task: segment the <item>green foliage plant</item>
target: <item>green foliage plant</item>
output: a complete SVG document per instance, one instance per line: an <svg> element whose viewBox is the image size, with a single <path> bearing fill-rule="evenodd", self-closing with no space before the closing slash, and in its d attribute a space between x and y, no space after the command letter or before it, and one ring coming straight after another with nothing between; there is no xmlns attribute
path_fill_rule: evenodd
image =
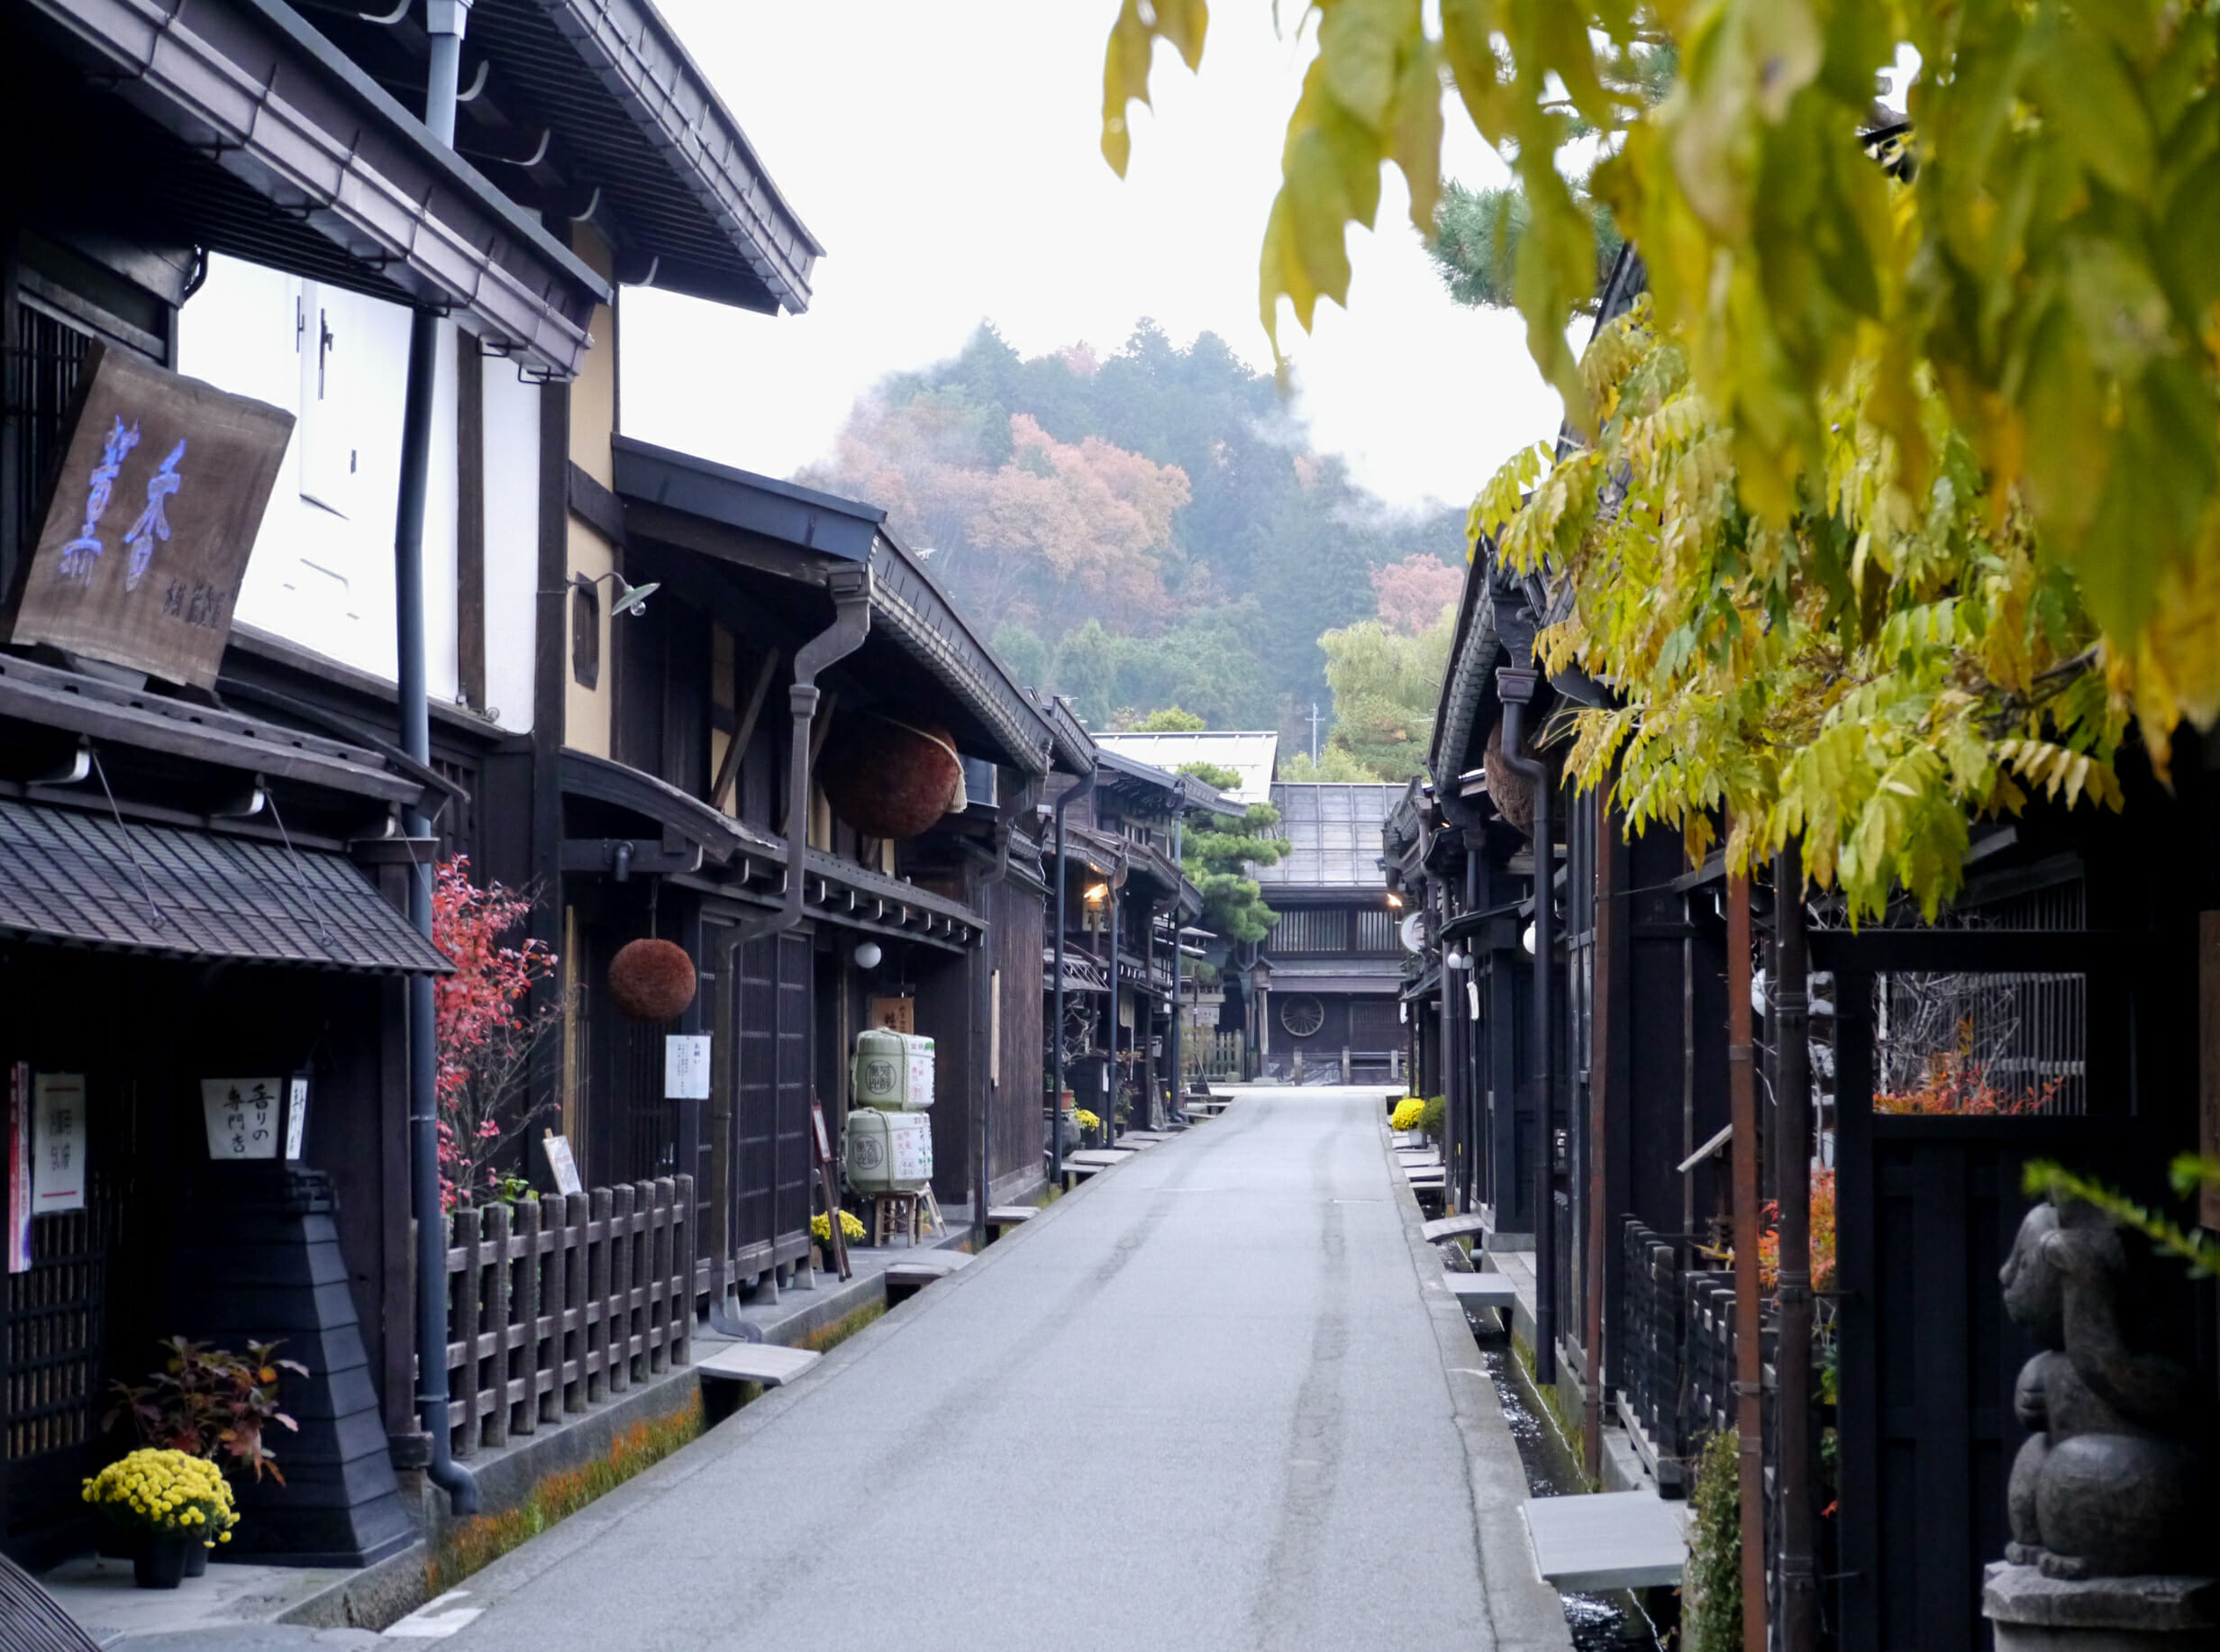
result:
<svg viewBox="0 0 2220 1652"><path fill-rule="evenodd" d="M1682 1588L1681 1625L1683 1652L1742 1652L1743 1626L1738 1433L1731 1430L1711 1435L1697 1451L1689 1502L1693 1517Z"/></svg>
<svg viewBox="0 0 2220 1652"><path fill-rule="evenodd" d="M1133 725L1135 732L1194 732L1205 731L1208 727L1206 720L1175 704L1147 714Z"/></svg>
<svg viewBox="0 0 2220 1652"><path fill-rule="evenodd" d="M2031 1160L2023 1170L2023 1190L2031 1196L2080 1200L2097 1208L2123 1227L2143 1235L2159 1252L2186 1263L2192 1277L2220 1277L2220 1241L2208 1228L2189 1229L2132 1200L2112 1187L2070 1171L2053 1160ZM2184 1198L2206 1189L2220 1188L2220 1157L2187 1154L2175 1157L2169 1170L2174 1193Z"/></svg>
<svg viewBox="0 0 2220 1652"><path fill-rule="evenodd" d="M1438 1142L1444 1137L1446 1120L1446 1099L1442 1094L1425 1099L1419 1119L1417 1128L1428 1138Z"/></svg>
<svg viewBox="0 0 2220 1652"><path fill-rule="evenodd" d="M1182 872L1204 897L1202 926L1232 942L1251 942L1264 939L1278 916L1262 900L1261 885L1248 873L1252 866L1275 865L1291 845L1274 832L1279 822L1278 812L1269 804L1248 804L1239 823L1230 828L1212 812L1190 810L1182 841Z"/></svg>
<svg viewBox="0 0 2220 1652"><path fill-rule="evenodd" d="M1720 811L1733 822L1728 858L1737 870L1797 839L1812 881L1842 888L1854 919L1879 914L1899 885L1932 917L1959 887L1973 817L2020 810L2031 794L2121 806L2113 760L2135 710L2070 571L2043 553L2030 513L1993 490L1931 375L1916 392L1933 462L1917 483L1879 417L1879 377L1856 375L1833 400L1825 459L1785 521L1771 524L1747 507L1738 488L1737 434L1695 381L1686 343L1642 301L1597 335L1583 362L1592 401L1606 416L1597 442L1560 456L1539 447L1505 465L1475 501L1469 529L1504 564L1569 585L1571 610L1536 642L1551 670L1575 665L1612 689L1614 703L1573 713L1569 769L1581 785L1608 785L1633 830L1658 821L1680 830L1698 860L1711 848Z"/></svg>
<svg viewBox="0 0 2220 1652"><path fill-rule="evenodd" d="M1195 778L1220 792L1232 792L1241 785L1241 776L1236 770L1204 762L1197 761L1180 765L1176 771L1179 775Z"/></svg>
<svg viewBox="0 0 2220 1652"><path fill-rule="evenodd" d="M2093 647L2104 685L2085 694L2129 702L2161 767L2173 727L2220 718L2220 7L2149 0L2062 5L2011 0L1316 0L1315 58L1290 119L1260 266L1262 321L1274 338L1283 297L1306 329L1319 298L1348 299L1347 225L1374 223L1386 165L1404 174L1415 226L1430 236L1440 195L1442 84L1512 169L1528 213L1509 277L1533 358L1591 440L1614 412L1602 392L1623 376L1584 372L1567 323L1595 287L1596 225L1578 186L1579 146L1613 134L1591 187L1642 255L1657 315L1693 397L1651 435L1695 465L1685 481L1706 541L1721 523L1742 599L1769 590L1791 610L1819 589L1918 651L1961 640L1968 663L2051 604L2056 641L2031 683L1997 656L1972 696L2013 723L2029 695L2072 695L2088 673L2041 674ZM2102 753L2068 739L2017 765L1941 702L1955 685L1916 670L1875 710L1909 813L1894 844L1929 897L1952 881L1947 801L1998 790L2000 768L2064 787L2088 785ZM1129 101L1145 97L1156 39L1198 65L1208 25L1206 0L1123 0L1105 55L1103 153L1123 173ZM1926 548L1998 560L2005 627L1961 639L1959 594L1919 567ZM1757 662L1857 693L1870 660L1830 657L1824 635ZM1902 129L1874 124L1875 79L1907 46L1920 61ZM1644 45L1670 50L1677 77L1661 99L1619 70ZM1578 531L1595 477L1567 477L1542 532ZM1928 696L1957 738L1906 740ZM1688 567L1665 592L1678 632L1698 585ZM1809 539L1794 530L1817 509L1853 532ZM1857 877L1880 859L1889 828L1876 818ZM2069 709L2066 733L2101 712ZM1938 515L1942 534L1906 533Z"/></svg>
<svg viewBox="0 0 2220 1652"><path fill-rule="evenodd" d="M1299 751L1280 759L1279 776L1285 782L1377 783L1384 777L1358 759L1343 746L1330 739L1323 747L1315 764L1307 752Z"/></svg>

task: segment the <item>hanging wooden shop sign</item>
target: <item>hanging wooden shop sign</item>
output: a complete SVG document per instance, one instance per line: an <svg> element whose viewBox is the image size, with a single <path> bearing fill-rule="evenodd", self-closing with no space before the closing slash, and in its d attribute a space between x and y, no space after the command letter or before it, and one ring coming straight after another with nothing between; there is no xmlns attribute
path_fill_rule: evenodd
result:
<svg viewBox="0 0 2220 1652"><path fill-rule="evenodd" d="M19 644L43 643L176 683L212 688L215 682L241 581L295 422L293 414L157 368L121 349L96 343L86 355L66 451L36 547L11 604L8 640Z"/></svg>

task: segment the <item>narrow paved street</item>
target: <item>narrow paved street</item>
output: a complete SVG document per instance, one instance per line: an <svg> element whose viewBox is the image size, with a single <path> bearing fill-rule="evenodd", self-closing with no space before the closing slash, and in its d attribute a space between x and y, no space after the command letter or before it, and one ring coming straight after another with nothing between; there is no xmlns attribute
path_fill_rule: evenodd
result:
<svg viewBox="0 0 2220 1652"><path fill-rule="evenodd" d="M1517 1462L1483 1378L1461 1370L1454 1305L1433 1284L1383 1140L1379 1090L1251 1091L1227 1113L1115 1169L840 1349L807 1377L750 1407L696 1446L478 1576L449 1608L483 1609L448 1645L473 1648L783 1648L860 1645L988 1652L1022 1647L1250 1648L1481 1647L1565 1644L1555 1598L1517 1561Z"/></svg>

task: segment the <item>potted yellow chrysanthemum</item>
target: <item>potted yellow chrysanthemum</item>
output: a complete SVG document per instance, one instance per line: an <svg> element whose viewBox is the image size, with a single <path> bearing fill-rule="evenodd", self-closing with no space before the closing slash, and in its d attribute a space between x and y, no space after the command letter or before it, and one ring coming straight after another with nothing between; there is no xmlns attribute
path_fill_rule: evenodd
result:
<svg viewBox="0 0 2220 1652"><path fill-rule="evenodd" d="M809 1226L813 1249L812 1266L822 1270L826 1266L823 1257L831 1253L832 1236L831 1221L827 1214L820 1213L811 1217ZM843 1210L839 1212L841 1230L845 1241L851 1245L860 1242L867 1230L861 1220L850 1212Z"/></svg>
<svg viewBox="0 0 2220 1652"><path fill-rule="evenodd" d="M141 1588L178 1587L190 1556L228 1540L238 1516L231 1488L215 1464L180 1450L150 1448L135 1450L84 1482L83 1498L132 1539L135 1583Z"/></svg>

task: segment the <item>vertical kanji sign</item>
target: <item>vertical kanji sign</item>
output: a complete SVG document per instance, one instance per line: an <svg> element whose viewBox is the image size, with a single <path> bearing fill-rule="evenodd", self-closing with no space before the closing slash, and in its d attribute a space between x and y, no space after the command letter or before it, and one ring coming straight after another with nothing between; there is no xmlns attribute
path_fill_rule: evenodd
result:
<svg viewBox="0 0 2220 1652"><path fill-rule="evenodd" d="M38 1074L33 1080L32 1139L33 1212L39 1215L81 1210L86 1203L86 1130L85 1082L82 1074Z"/></svg>
<svg viewBox="0 0 2220 1652"><path fill-rule="evenodd" d="M67 449L41 533L6 622L11 642L43 643L178 683L213 687L231 627L233 605L295 422L292 414L159 368L121 349L96 343L85 358Z"/></svg>

